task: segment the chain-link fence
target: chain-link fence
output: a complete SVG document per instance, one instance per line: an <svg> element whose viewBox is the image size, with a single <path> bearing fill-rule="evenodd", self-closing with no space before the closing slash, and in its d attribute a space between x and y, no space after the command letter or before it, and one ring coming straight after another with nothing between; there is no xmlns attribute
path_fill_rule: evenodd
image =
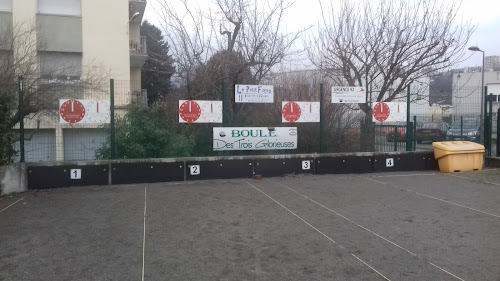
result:
<svg viewBox="0 0 500 281"><path fill-rule="evenodd" d="M18 140L13 146L17 153L14 161L21 161L21 147L24 146L24 162L141 158L164 158L169 157L312 153L378 152L398 151L433 150L432 141L465 140L481 142L480 133L481 102L476 89L463 88L454 93L451 101L431 103L431 98L414 99L410 104L409 122L374 122L372 109L374 102L365 107L354 104L331 103L331 85L319 83L277 83L273 85L274 103L236 103L234 86L226 87L221 84L211 96L212 100L222 101L221 119L215 123L181 122L179 115L179 100L194 100L203 98L186 94L173 94L148 107L147 93L140 88L140 83L131 81L115 81L89 86L76 81L46 91L54 91L50 105L25 116L23 131L18 123L14 129L15 136L23 134L24 144ZM285 127L297 128L296 149L241 150L214 151L214 127L262 127L270 129ZM284 122L284 102L308 102L310 114L315 111L318 117L306 122ZM496 145L496 128L489 137L492 147ZM496 122L492 122L492 129L496 127ZM496 112L492 119L496 120Z"/></svg>

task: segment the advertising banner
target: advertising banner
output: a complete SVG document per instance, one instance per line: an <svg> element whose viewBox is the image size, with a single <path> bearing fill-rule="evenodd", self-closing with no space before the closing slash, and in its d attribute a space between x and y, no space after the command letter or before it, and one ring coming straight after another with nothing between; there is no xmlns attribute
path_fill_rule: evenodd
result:
<svg viewBox="0 0 500 281"><path fill-rule="evenodd" d="M320 122L320 102L294 102L282 101L282 123L292 123L296 122L298 123L315 122Z"/></svg>
<svg viewBox="0 0 500 281"><path fill-rule="evenodd" d="M331 103L366 103L367 95L364 87L337 86L332 86L332 94Z"/></svg>
<svg viewBox="0 0 500 281"><path fill-rule="evenodd" d="M214 101L192 100L179 100L179 123L222 123L222 101Z"/></svg>
<svg viewBox="0 0 500 281"><path fill-rule="evenodd" d="M109 101L85 100L64 99L60 99L59 102L60 124L106 124L110 123L110 105Z"/></svg>
<svg viewBox="0 0 500 281"><path fill-rule="evenodd" d="M291 149L297 149L297 127L278 127L274 128L260 127L215 127L213 130L213 151L234 150L268 150Z"/></svg>
<svg viewBox="0 0 500 281"><path fill-rule="evenodd" d="M235 103L274 103L274 94L272 85L241 85L237 84L235 87Z"/></svg>
<svg viewBox="0 0 500 281"><path fill-rule="evenodd" d="M373 122L406 122L407 116L407 103L389 102L379 102L373 104Z"/></svg>

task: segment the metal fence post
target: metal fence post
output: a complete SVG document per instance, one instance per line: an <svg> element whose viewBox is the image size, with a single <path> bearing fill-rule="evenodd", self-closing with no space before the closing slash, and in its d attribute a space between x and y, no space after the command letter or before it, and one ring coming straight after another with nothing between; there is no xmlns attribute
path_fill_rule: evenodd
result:
<svg viewBox="0 0 500 281"><path fill-rule="evenodd" d="M20 132L19 130L20 136L19 142L20 146L20 162L25 162L25 154L24 133L24 84L22 76L18 77L18 92L19 96L18 107L19 120Z"/></svg>
<svg viewBox="0 0 500 281"><path fill-rule="evenodd" d="M410 85L408 85L407 88L407 117L406 136L406 151L412 151L411 128L411 124L410 119L411 121L410 112Z"/></svg>
<svg viewBox="0 0 500 281"><path fill-rule="evenodd" d="M492 126L493 112L492 110L493 96L491 93L490 96L488 98L489 109L488 126L488 151L487 155L490 156L491 156L492 141Z"/></svg>
<svg viewBox="0 0 500 281"><path fill-rule="evenodd" d="M222 109L223 119L222 126L225 127L227 126L228 117L227 116L227 87L225 82L223 82L222 87L222 103L223 101Z"/></svg>
<svg viewBox="0 0 500 281"><path fill-rule="evenodd" d="M116 149L115 128L115 111L114 113L115 105L114 96L115 92L114 85L114 79L110 79L110 135L110 141L111 159L116 159Z"/></svg>
<svg viewBox="0 0 500 281"><path fill-rule="evenodd" d="M482 139L480 140L480 144L482 142L486 147L486 142L485 144L486 139L485 132L486 134L487 120L486 121L487 109L487 86L484 86L484 92L482 93L483 97L482 99L484 102L482 101L482 111L481 113L482 117L480 121L480 139L482 136Z"/></svg>
<svg viewBox="0 0 500 281"><path fill-rule="evenodd" d="M463 141L463 116L461 116L460 125L460 140Z"/></svg>
<svg viewBox="0 0 500 281"><path fill-rule="evenodd" d="M497 130L496 147L496 157L500 157L500 107L497 112Z"/></svg>
<svg viewBox="0 0 500 281"><path fill-rule="evenodd" d="M319 152L322 153L323 153L323 141L324 135L323 137L324 131L323 133L324 113L324 86L321 82L320 87L320 119L319 137Z"/></svg>
<svg viewBox="0 0 500 281"><path fill-rule="evenodd" d="M413 147L413 151L416 151L416 136L415 138L416 134L417 124L417 120L416 116L413 117L414 125L412 129L412 135Z"/></svg>
<svg viewBox="0 0 500 281"><path fill-rule="evenodd" d="M398 151L397 150L398 147L397 147L399 139L398 128L398 126L395 126L394 129L395 134L394 143L394 151Z"/></svg>

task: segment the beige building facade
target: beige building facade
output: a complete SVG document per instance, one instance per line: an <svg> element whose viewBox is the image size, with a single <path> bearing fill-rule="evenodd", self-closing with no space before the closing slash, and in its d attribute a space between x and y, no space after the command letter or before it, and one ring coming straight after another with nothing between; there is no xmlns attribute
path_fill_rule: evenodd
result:
<svg viewBox="0 0 500 281"><path fill-rule="evenodd" d="M139 96L145 98L146 92L141 89L141 69L147 58L146 39L140 36L140 28L147 2L142 0L0 0L0 39L0 52L11 52L14 61L20 61L27 52L38 59L32 61L32 67L39 76L53 83L61 80L78 82L99 79L105 86L112 77L120 86L115 97L115 105L119 108L126 105ZM104 143L107 136L100 126L71 127L60 123L57 114L48 115L25 119L28 138L26 142L26 161L52 161L93 159L96 150ZM109 100L109 93L104 86L104 91L84 90L76 95L58 97L65 98ZM90 148L79 145L84 138L87 143L95 143L95 147ZM19 34L29 35L22 42L17 39ZM31 151L37 152L30 156Z"/></svg>

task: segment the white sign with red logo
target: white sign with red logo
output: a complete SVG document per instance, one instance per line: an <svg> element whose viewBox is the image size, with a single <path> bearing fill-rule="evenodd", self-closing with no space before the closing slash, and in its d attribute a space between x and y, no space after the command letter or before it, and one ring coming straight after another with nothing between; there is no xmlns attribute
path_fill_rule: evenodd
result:
<svg viewBox="0 0 500 281"><path fill-rule="evenodd" d="M320 102L304 102L282 101L282 123L292 123L297 122L301 123L308 122L320 122Z"/></svg>
<svg viewBox="0 0 500 281"><path fill-rule="evenodd" d="M367 95L364 87L337 86L332 86L332 94L331 103L366 103L366 99Z"/></svg>
<svg viewBox="0 0 500 281"><path fill-rule="evenodd" d="M192 100L179 100L179 123L222 123L222 101L214 101Z"/></svg>
<svg viewBox="0 0 500 281"><path fill-rule="evenodd" d="M407 103L389 102L377 102L379 103L374 103L373 108L373 122L407 122Z"/></svg>
<svg viewBox="0 0 500 281"><path fill-rule="evenodd" d="M68 99L60 99L59 102L60 124L106 124L110 123L110 105L109 101L84 100Z"/></svg>

